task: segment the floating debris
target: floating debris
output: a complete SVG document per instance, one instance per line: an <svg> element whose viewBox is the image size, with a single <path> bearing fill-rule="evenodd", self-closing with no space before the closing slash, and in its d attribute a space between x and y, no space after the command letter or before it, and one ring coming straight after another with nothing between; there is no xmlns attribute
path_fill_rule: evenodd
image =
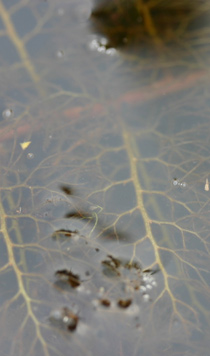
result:
<svg viewBox="0 0 210 356"><path fill-rule="evenodd" d="M122 299L118 300L118 305L120 308L124 308L124 309L129 307L131 305L132 301L132 299Z"/></svg>
<svg viewBox="0 0 210 356"><path fill-rule="evenodd" d="M107 255L108 259L104 260L101 262L104 268L104 273L107 275L114 275L119 276L121 275L118 269L121 265L122 264L120 260L110 255Z"/></svg>
<svg viewBox="0 0 210 356"><path fill-rule="evenodd" d="M110 307L111 303L109 299L100 299L100 304L106 307Z"/></svg>
<svg viewBox="0 0 210 356"><path fill-rule="evenodd" d="M34 154L32 153L28 153L27 156L28 159L33 159L34 158Z"/></svg>
<svg viewBox="0 0 210 356"><path fill-rule="evenodd" d="M65 237L72 237L74 235L78 234L78 231L76 230L69 230L65 229L62 229L55 231L52 236L52 237L56 239L56 238Z"/></svg>
<svg viewBox="0 0 210 356"><path fill-rule="evenodd" d="M61 185L60 188L66 195L73 195L73 191L71 187L67 185Z"/></svg>
<svg viewBox="0 0 210 356"><path fill-rule="evenodd" d="M77 288L81 284L79 276L76 274L75 274L69 270L65 269L61 270L56 271L55 275L60 281L65 282L71 285L72 288Z"/></svg>
<svg viewBox="0 0 210 356"><path fill-rule="evenodd" d="M73 312L67 307L64 307L60 309L56 309L51 312L49 319L53 325L67 330L72 332L73 331L76 329L79 319L78 315L77 315Z"/></svg>
<svg viewBox="0 0 210 356"><path fill-rule="evenodd" d="M103 272L106 276L111 277L118 277L122 280L124 290L128 292L132 292L136 290L139 290L141 285L142 279L142 269L138 262L134 261L133 262L122 259L122 260L116 258L111 255L107 255L108 259L104 260L101 262L103 266Z"/></svg>
<svg viewBox="0 0 210 356"><path fill-rule="evenodd" d="M16 211L17 214L21 214L22 210L22 209L21 205Z"/></svg>
<svg viewBox="0 0 210 356"><path fill-rule="evenodd" d="M207 177L206 180L204 188L205 191L209 191L209 182Z"/></svg>

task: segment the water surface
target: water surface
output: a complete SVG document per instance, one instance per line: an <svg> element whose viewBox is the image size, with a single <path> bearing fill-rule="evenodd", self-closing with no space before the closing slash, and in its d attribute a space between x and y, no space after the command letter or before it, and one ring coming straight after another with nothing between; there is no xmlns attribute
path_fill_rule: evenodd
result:
<svg viewBox="0 0 210 356"><path fill-rule="evenodd" d="M88 355L138 356L181 355L188 356L207 355L209 350L210 308L209 181L210 161L209 138L209 22L210 8L207 1L181 4L172 2L167 7L163 1L134 2L127 8L123 7L123 2L93 3L83 0L54 1L28 0L5 1L0 0L0 71L1 75L0 92L1 119L0 124L0 174L1 178L0 197L1 230L0 241L0 315L2 355L13 356L62 356L71 354Z"/></svg>

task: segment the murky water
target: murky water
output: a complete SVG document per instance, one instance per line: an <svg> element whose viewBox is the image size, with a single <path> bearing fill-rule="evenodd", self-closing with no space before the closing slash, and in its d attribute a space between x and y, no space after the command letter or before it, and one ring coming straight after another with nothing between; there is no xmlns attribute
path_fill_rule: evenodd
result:
<svg viewBox="0 0 210 356"><path fill-rule="evenodd" d="M1 354L9 356L61 356L70 355L157 356L161 355L206 356L209 350L210 310L209 174L210 170L209 125L209 28L210 6L208 1L189 2L141 1L125 2L121 1L93 2L82 0L13 0L9 2L0 0L0 108L1 112L0 131L0 178L0 214L1 218L0 253L0 296Z"/></svg>

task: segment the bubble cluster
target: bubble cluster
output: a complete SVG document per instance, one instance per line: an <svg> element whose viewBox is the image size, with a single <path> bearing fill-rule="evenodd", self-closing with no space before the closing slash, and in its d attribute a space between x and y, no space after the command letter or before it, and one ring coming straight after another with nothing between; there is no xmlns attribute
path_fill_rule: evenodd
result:
<svg viewBox="0 0 210 356"><path fill-rule="evenodd" d="M136 261L131 262L123 259L119 259L111 255L107 255L107 259L102 260L103 272L107 277L114 278L112 277L118 278L121 282L121 288L126 294L120 298L120 303L118 299L118 306L126 308L130 306L136 294L140 291L143 301L151 301L151 292L153 288L158 286L153 274L157 271L151 270L142 270L140 264ZM102 291L101 298L104 300L103 289L99 289Z"/></svg>
<svg viewBox="0 0 210 356"><path fill-rule="evenodd" d="M141 291L143 298L144 301L146 302L150 300L150 298L149 291L150 291L155 287L157 286L157 282L156 281L151 273L143 273L141 285L140 291Z"/></svg>
<svg viewBox="0 0 210 356"><path fill-rule="evenodd" d="M92 50L97 51L97 52L106 54L111 56L116 54L117 53L116 49L112 48L107 48L108 42L107 44L107 39L102 37L100 40L96 38L92 39L89 44L89 48Z"/></svg>
<svg viewBox="0 0 210 356"><path fill-rule="evenodd" d="M187 187L187 183L186 182L182 182L178 179L177 178L173 178L172 184L174 185L172 186L177 186L182 188L186 188Z"/></svg>

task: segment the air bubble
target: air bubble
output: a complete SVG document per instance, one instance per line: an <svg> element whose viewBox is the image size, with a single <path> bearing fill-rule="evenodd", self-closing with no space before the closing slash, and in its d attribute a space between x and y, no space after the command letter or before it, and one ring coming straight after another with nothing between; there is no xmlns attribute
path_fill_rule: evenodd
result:
<svg viewBox="0 0 210 356"><path fill-rule="evenodd" d="M144 294L143 296L143 300L146 302L147 302L151 299L150 298L149 294Z"/></svg>
<svg viewBox="0 0 210 356"><path fill-rule="evenodd" d="M173 185L175 186L179 185L179 182L175 177L172 182Z"/></svg>
<svg viewBox="0 0 210 356"><path fill-rule="evenodd" d="M2 115L3 119L7 119L12 117L13 115L13 110L8 108L6 109L2 112Z"/></svg>
<svg viewBox="0 0 210 356"><path fill-rule="evenodd" d="M34 154L32 153L28 153L27 156L28 159L33 159L34 158Z"/></svg>
<svg viewBox="0 0 210 356"><path fill-rule="evenodd" d="M107 46L108 42L106 38L104 37L103 36L100 40L100 44L103 46Z"/></svg>
<svg viewBox="0 0 210 356"><path fill-rule="evenodd" d="M97 49L98 52L101 53L105 53L106 51L106 47L104 46L99 45Z"/></svg>
<svg viewBox="0 0 210 356"><path fill-rule="evenodd" d="M147 284L146 287L146 289L151 290L152 288L153 287L149 284Z"/></svg>
<svg viewBox="0 0 210 356"><path fill-rule="evenodd" d="M104 287L100 287L99 290L99 294L98 292L99 296L102 296L104 294L105 290L105 288Z"/></svg>
<svg viewBox="0 0 210 356"><path fill-rule="evenodd" d="M95 39L93 39L89 44L89 48L92 50L97 50L99 45L97 40Z"/></svg>
<svg viewBox="0 0 210 356"><path fill-rule="evenodd" d="M50 320L55 321L62 321L63 316L62 311L63 310L55 309L57 310L53 310L50 315Z"/></svg>
<svg viewBox="0 0 210 356"><path fill-rule="evenodd" d="M64 56L64 52L62 50L58 50L56 54L57 58L63 58Z"/></svg>
<svg viewBox="0 0 210 356"><path fill-rule="evenodd" d="M106 50L106 54L111 55L109 56L115 55L117 51L116 50L115 48L110 48Z"/></svg>
<svg viewBox="0 0 210 356"><path fill-rule="evenodd" d="M64 8L59 8L57 11L57 12L59 16L63 16L64 14Z"/></svg>
<svg viewBox="0 0 210 356"><path fill-rule="evenodd" d="M69 321L69 317L65 316L63 317L63 321L66 325Z"/></svg>

